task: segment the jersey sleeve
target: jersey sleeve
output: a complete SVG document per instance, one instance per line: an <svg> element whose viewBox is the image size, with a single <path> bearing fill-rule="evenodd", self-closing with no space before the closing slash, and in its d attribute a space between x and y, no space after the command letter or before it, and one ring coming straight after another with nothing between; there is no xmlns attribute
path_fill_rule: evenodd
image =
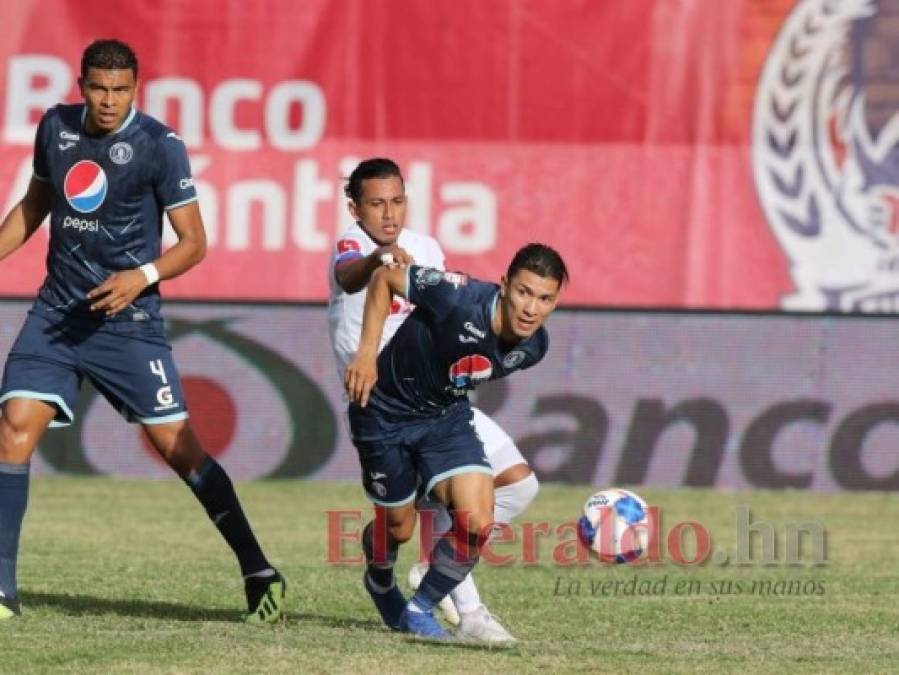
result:
<svg viewBox="0 0 899 675"><path fill-rule="evenodd" d="M48 144L47 141L49 130L48 114L45 112L40 121L35 135L33 161L33 173L34 177L41 181L48 182L50 174L47 153Z"/></svg>
<svg viewBox="0 0 899 675"><path fill-rule="evenodd" d="M335 268L345 263L364 257L361 251L361 245L359 241L350 234L345 234L335 243L334 260L334 266Z"/></svg>
<svg viewBox="0 0 899 675"><path fill-rule="evenodd" d="M157 150L159 154L159 168L154 190L157 198L165 210L177 208L197 200L197 195L192 176L186 148L182 140L172 130L168 132L158 140Z"/></svg>
<svg viewBox="0 0 899 675"><path fill-rule="evenodd" d="M532 353L521 366L522 370L532 367L541 361L546 355L549 349L549 334L545 327L541 326L534 338L534 348Z"/></svg>
<svg viewBox="0 0 899 675"><path fill-rule="evenodd" d="M469 282L469 278L467 274L456 272L448 272L430 267L422 267L413 265L408 268L406 294L407 300L417 307L427 311L437 318L447 315L455 307L471 299L473 294Z"/></svg>

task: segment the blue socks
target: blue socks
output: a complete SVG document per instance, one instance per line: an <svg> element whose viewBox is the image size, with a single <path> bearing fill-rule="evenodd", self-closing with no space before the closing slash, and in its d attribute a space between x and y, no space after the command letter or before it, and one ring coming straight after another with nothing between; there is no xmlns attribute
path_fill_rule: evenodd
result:
<svg viewBox="0 0 899 675"><path fill-rule="evenodd" d="M185 481L204 508L218 530L237 557L243 577L268 576L274 575L273 569L265 557L245 516L231 481L224 469L211 457L207 457L199 468L191 472Z"/></svg>
<svg viewBox="0 0 899 675"><path fill-rule="evenodd" d="M434 548L429 568L416 592L409 603L425 612L429 612L465 578L478 561L478 550L476 545L468 545L469 553L465 555L455 549L449 537L442 537Z"/></svg>
<svg viewBox="0 0 899 675"><path fill-rule="evenodd" d="M7 598L17 598L16 568L20 533L27 504L29 481L29 464L0 463L0 593Z"/></svg>
<svg viewBox="0 0 899 675"><path fill-rule="evenodd" d="M376 551L373 539L374 521L370 521L364 529L362 537L362 545L367 565L367 571L369 578L380 592L385 592L395 584L394 568L398 555L398 546L385 531L382 536L382 540Z"/></svg>

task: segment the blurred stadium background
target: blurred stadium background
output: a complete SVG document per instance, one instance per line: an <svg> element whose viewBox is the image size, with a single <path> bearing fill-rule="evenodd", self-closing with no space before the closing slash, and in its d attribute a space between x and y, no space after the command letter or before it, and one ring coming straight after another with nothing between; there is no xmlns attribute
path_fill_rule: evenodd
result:
<svg viewBox="0 0 899 675"><path fill-rule="evenodd" d="M274 0L263 2L130 2L6 0L0 30L0 200L8 207L22 195L30 173L31 143L39 114L60 100L76 101L80 51L93 38L116 36L132 44L141 60L139 106L177 129L189 148L211 245L203 265L163 288L174 346L199 434L235 478L286 477L356 479L357 461L341 418L343 405L326 333L327 263L336 236L348 224L341 181L359 159L379 154L397 158L406 175L411 207L408 227L435 235L447 253L449 267L497 280L516 247L540 239L561 249L574 279L550 325L552 350L541 367L479 391L477 402L511 432L543 480L609 485L892 490L899 487L899 404L894 349L899 270L898 69L899 2L884 0L631 0L620 2L518 0L433 2L405 0ZM137 432L88 389L73 428L47 434L34 473L110 474L135 477L168 476ZM0 265L0 353L4 359L43 275L46 231Z"/></svg>

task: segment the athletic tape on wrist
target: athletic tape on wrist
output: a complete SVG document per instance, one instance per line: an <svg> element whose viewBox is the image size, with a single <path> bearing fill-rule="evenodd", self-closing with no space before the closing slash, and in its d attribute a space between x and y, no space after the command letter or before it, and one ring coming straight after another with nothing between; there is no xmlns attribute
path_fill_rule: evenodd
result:
<svg viewBox="0 0 899 675"><path fill-rule="evenodd" d="M143 273L147 279L149 286L159 281L160 277L159 273L156 267L151 263L147 263L138 267Z"/></svg>

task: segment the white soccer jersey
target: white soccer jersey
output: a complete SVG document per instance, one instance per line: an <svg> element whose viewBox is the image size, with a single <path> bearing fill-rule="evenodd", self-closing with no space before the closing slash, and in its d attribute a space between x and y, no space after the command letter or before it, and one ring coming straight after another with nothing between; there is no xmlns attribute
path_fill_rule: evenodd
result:
<svg viewBox="0 0 899 675"><path fill-rule="evenodd" d="M358 349L362 328L364 306L367 293L366 288L354 294L347 294L337 283L334 271L337 264L370 255L378 246L358 223L354 223L337 241L333 250L328 273L330 291L329 306L329 324L331 341L334 351L341 383L346 369ZM413 257L416 264L443 269L445 264L443 252L434 238L403 228L396 243ZM388 342L413 308L404 298L395 296L391 308L391 313L385 324L379 350Z"/></svg>

